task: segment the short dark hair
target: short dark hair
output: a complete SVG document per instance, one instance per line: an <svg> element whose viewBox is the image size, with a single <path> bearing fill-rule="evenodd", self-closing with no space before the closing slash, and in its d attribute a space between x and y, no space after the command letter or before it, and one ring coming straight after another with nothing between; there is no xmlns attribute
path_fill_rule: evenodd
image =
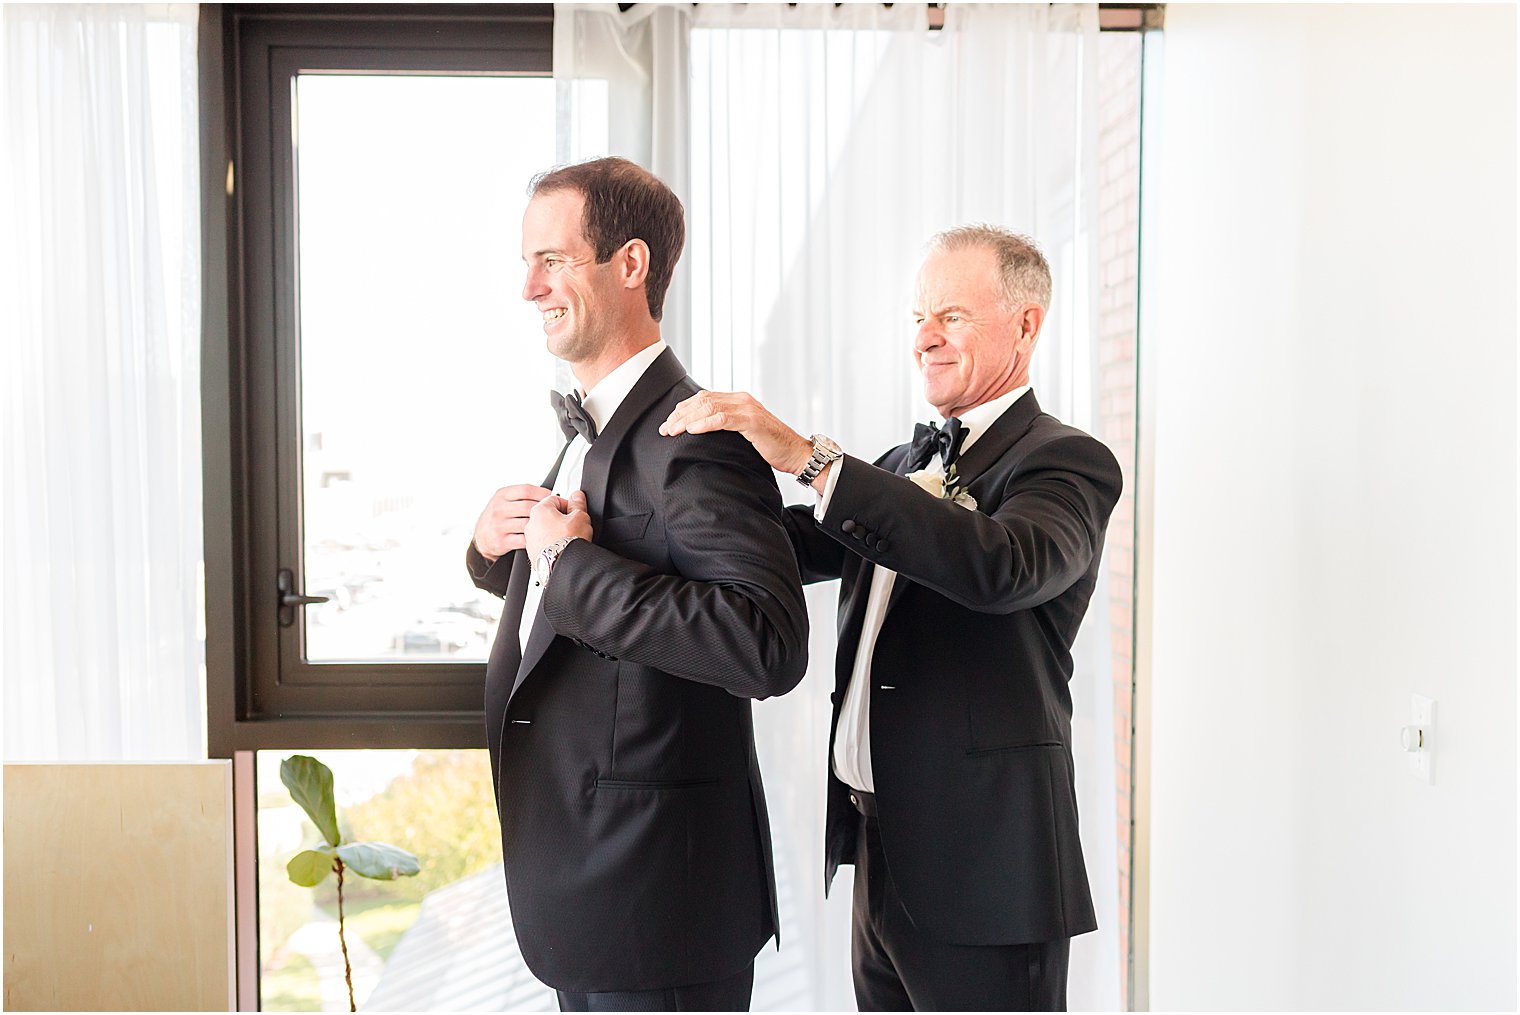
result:
<svg viewBox="0 0 1520 1015"><path fill-rule="evenodd" d="M594 249L597 263L606 263L618 249L634 238L643 240L650 250L650 265L645 286L650 315L655 322L662 319L664 298L684 245L684 208L674 193L653 174L629 160L618 157L604 157L552 169L533 178L528 187L529 198L551 191L572 190L583 195L585 206L581 232Z"/></svg>

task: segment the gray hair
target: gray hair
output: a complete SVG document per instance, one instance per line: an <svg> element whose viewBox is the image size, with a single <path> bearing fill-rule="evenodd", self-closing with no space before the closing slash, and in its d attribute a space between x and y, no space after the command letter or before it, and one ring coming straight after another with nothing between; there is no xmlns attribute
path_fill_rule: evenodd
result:
<svg viewBox="0 0 1520 1015"><path fill-rule="evenodd" d="M1023 302L1034 302L1048 312L1051 300L1052 284L1049 264L1032 239L1000 227L984 224L954 227L936 234L929 242L930 252L954 252L969 249L988 249L997 258L1004 308L1011 311Z"/></svg>

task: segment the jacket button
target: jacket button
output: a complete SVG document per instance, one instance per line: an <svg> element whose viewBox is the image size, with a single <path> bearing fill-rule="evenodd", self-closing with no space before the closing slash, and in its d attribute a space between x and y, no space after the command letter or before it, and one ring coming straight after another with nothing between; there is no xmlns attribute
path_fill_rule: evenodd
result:
<svg viewBox="0 0 1520 1015"><path fill-rule="evenodd" d="M856 522L852 519L844 519L840 525L841 531L847 533L852 533L856 527Z"/></svg>
<svg viewBox="0 0 1520 1015"><path fill-rule="evenodd" d="M874 547L876 544L876 540L873 533L867 533L863 539L863 544L868 548Z"/></svg>
<svg viewBox="0 0 1520 1015"><path fill-rule="evenodd" d="M878 538L876 542L876 549L880 552L886 552L888 548L887 540Z"/></svg>

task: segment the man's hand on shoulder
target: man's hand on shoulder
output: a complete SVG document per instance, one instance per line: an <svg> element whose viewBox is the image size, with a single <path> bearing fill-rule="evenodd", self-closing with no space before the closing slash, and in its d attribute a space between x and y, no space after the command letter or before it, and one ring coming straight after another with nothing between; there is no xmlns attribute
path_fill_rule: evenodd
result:
<svg viewBox="0 0 1520 1015"><path fill-rule="evenodd" d="M547 497L553 496L552 491L535 485L521 484L497 489L479 517L473 536L475 548L488 560L493 561L514 550L525 548L525 531L531 510Z"/></svg>
<svg viewBox="0 0 1520 1015"><path fill-rule="evenodd" d="M757 451L774 470L793 475L800 473L812 456L812 442L783 423L748 393L703 391L679 403L658 430L664 436L674 436L684 433L698 434L722 430L738 431Z"/></svg>
<svg viewBox="0 0 1520 1015"><path fill-rule="evenodd" d="M567 538L581 538L590 541L594 536L584 491L574 491L566 499L550 493L531 508L524 533L526 548L530 560L534 560L543 549L559 540Z"/></svg>

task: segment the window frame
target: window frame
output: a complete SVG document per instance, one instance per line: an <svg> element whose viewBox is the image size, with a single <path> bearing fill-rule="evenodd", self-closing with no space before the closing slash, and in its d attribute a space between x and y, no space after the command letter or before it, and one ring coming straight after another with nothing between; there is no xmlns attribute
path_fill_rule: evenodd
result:
<svg viewBox="0 0 1520 1015"><path fill-rule="evenodd" d="M294 140L290 129L293 89L279 86L298 73L373 71L396 73L549 76L552 72L552 5L203 5L200 50L203 271L202 399L208 755L228 759L239 751L299 748L483 747L483 662L310 663L302 659L303 610L292 628L278 626L275 580L280 567L302 574Z"/></svg>

